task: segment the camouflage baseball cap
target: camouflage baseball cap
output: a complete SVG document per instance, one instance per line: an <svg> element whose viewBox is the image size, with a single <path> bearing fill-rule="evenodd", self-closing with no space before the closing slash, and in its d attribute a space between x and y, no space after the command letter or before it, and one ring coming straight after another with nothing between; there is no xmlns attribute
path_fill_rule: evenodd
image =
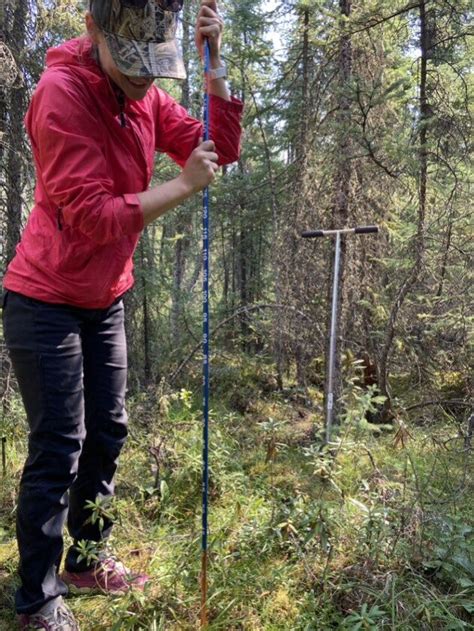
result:
<svg viewBox="0 0 474 631"><path fill-rule="evenodd" d="M91 12L97 25L104 34L112 56L119 70L125 74L134 77L160 77L178 79L186 78L185 67L176 41L177 13L182 7L183 0L91 0Z"/></svg>

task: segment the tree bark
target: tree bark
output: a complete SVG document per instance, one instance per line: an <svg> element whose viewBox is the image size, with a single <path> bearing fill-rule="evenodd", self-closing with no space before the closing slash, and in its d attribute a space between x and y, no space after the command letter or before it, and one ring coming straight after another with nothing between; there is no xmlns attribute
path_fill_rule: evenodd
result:
<svg viewBox="0 0 474 631"><path fill-rule="evenodd" d="M183 307L183 284L185 276L187 259L190 245L190 235L192 228L190 215L186 208L175 210L175 219L174 232L177 238L174 244L174 255L171 315L171 336L174 348L180 348L182 333ZM189 110L190 105L189 53L191 37L191 8L189 3L185 3L183 10L183 57L186 70L186 78L181 85L181 105Z"/></svg>
<svg viewBox="0 0 474 631"><path fill-rule="evenodd" d="M5 157L6 169L5 179L7 212L6 239L5 249L7 265L15 255L15 249L19 241L21 230L22 198L24 183L24 167L23 152L25 145L24 139L23 122L27 102L25 86L23 82L19 82L10 89L10 97L8 105L9 115L9 124L6 135L6 144L7 148ZM25 48L26 36L26 27L27 5L26 0L18 0L13 15L13 21L10 38L8 42L18 68L21 68L21 56Z"/></svg>
<svg viewBox="0 0 474 631"><path fill-rule="evenodd" d="M143 349L144 365L143 363L145 384L150 384L152 375L152 366L150 348L151 343L150 328L149 303L147 275L149 264L148 257L145 253L148 237L146 228L141 239L139 248L140 252L141 274L142 296L143 337Z"/></svg>
<svg viewBox="0 0 474 631"><path fill-rule="evenodd" d="M305 158L308 152L309 141L308 136L310 112L309 113L310 71L311 60L309 35L310 19L310 8L305 6L300 14L300 18L302 29L301 87L301 103L299 129L295 151L296 160L302 165L301 170L302 177L295 182L295 191L297 196L301 188L301 181L304 176L306 163ZM304 337L300 335L301 323L296 315L294 325L296 333L293 337L293 348L296 372L296 379L299 387L305 388L307 384L308 351ZM300 245L298 237L293 232L290 237L292 241L292 249L294 260L297 258ZM298 294L297 302L302 302L301 291L298 280L294 278L295 286L293 290ZM283 366L283 358L281 352L278 379L282 383L281 373ZM295 211L295 218L298 218L298 210L296 206ZM281 351L284 348L281 343ZM282 299L281 294L278 299Z"/></svg>
<svg viewBox="0 0 474 631"><path fill-rule="evenodd" d="M388 379L388 363L395 333L397 319L406 297L418 280L422 267L425 246L424 241L427 189L428 163L428 150L427 145L430 108L427 92L428 60L434 39L434 34L429 25L426 6L427 0L420 0L419 6L420 24L420 36L419 41L421 53L419 93L419 144L418 153L419 169L417 233L415 239L415 258L413 266L399 290L391 310L385 334L385 341L379 361L380 379L380 389L386 400L381 415L381 420L387 423L391 418L391 402Z"/></svg>
<svg viewBox="0 0 474 631"><path fill-rule="evenodd" d="M352 0L340 0L341 29L338 65L339 85L337 125L338 142L337 143L336 170L334 178L333 205L333 215L332 228L344 228L347 224L349 215L350 193L352 173L351 158L351 100L348 94L348 87L352 77L352 60L353 55L351 37L345 22L350 16ZM336 423L341 411L341 404L340 399L342 391L341 358L345 328L344 301L345 277L344 266L346 255L346 245L343 237L341 243L341 254L338 278L339 288L337 310L337 326L336 359L334 369L333 389L334 401L334 422ZM329 315L327 327L326 350L326 386L328 383L330 328L331 324ZM332 299L332 287L334 280L334 260L331 261L328 295L328 302L330 308ZM325 405L327 405L328 392L326 387L325 397ZM328 313L332 312L329 307Z"/></svg>

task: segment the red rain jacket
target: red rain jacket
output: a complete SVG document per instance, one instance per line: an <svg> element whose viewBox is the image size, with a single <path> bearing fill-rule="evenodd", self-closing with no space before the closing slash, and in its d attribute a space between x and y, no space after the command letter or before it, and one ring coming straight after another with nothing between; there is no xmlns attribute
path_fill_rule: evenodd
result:
<svg viewBox="0 0 474 631"><path fill-rule="evenodd" d="M111 83L91 55L92 45L88 38L77 38L47 52L47 67L35 91L25 121L31 141L36 167L37 179L35 203L14 258L10 264L4 279L5 288L45 302L68 304L85 308L105 308L133 285L133 268L132 257L144 225L142 212L137 193L148 189L153 172L155 151L165 152L182 167L203 134L201 123L193 118L165 92L153 85L142 101L125 101L123 115ZM218 97L211 97L211 136L215 142L221 165L237 161L239 153L242 104L236 100L228 102Z"/></svg>

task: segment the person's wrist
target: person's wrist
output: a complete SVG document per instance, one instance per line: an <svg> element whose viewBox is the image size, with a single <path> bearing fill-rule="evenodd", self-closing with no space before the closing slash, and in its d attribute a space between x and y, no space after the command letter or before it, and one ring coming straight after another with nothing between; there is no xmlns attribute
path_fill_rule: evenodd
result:
<svg viewBox="0 0 474 631"><path fill-rule="evenodd" d="M210 66L212 69L216 69L223 66L224 64L219 53L215 55L211 55L210 60Z"/></svg>
<svg viewBox="0 0 474 631"><path fill-rule="evenodd" d="M223 79L227 78L227 70L225 62L221 59L220 54L219 56L211 57L209 71L208 76L208 80L212 82L218 79Z"/></svg>
<svg viewBox="0 0 474 631"><path fill-rule="evenodd" d="M183 170L180 175L175 178L175 183L178 195L178 196L184 200L192 196L196 192L194 188L189 180Z"/></svg>

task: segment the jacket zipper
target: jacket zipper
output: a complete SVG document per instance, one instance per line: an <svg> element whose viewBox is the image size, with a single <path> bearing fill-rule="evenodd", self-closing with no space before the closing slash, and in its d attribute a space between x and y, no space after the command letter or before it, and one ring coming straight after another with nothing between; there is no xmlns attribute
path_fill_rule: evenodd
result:
<svg viewBox="0 0 474 631"><path fill-rule="evenodd" d="M125 97L124 92L120 91L117 96L117 98L120 110L119 117L120 115L120 123L122 128L126 128L127 124L125 112Z"/></svg>
<svg viewBox="0 0 474 631"><path fill-rule="evenodd" d="M135 127L131 121L130 126L132 130L135 141L139 151L139 155L140 155L144 163L145 169L145 173L148 181L149 169L146 157L143 140L142 141L141 135Z"/></svg>
<svg viewBox="0 0 474 631"><path fill-rule="evenodd" d="M57 226L59 231L63 231L62 212L63 208L61 207L60 206L57 210Z"/></svg>
<svg viewBox="0 0 474 631"><path fill-rule="evenodd" d="M148 165L144 148L143 142L135 126L129 118L128 122L128 126L125 111L125 95L121 90L117 95L118 102L120 109L120 117L122 129L126 127L130 128L133 134L135 142L137 146L139 155L140 155L144 162L145 167L145 171L148 180Z"/></svg>
<svg viewBox="0 0 474 631"><path fill-rule="evenodd" d="M140 139L134 125L129 121L127 126L127 117L125 112L126 100L125 93L121 89L115 90L109 78L107 76L107 82L112 93L116 99L119 106L119 112L120 124L122 128L131 128L135 142L139 150L139 153L145 165L145 171L148 181L148 175L149 169L143 143Z"/></svg>

